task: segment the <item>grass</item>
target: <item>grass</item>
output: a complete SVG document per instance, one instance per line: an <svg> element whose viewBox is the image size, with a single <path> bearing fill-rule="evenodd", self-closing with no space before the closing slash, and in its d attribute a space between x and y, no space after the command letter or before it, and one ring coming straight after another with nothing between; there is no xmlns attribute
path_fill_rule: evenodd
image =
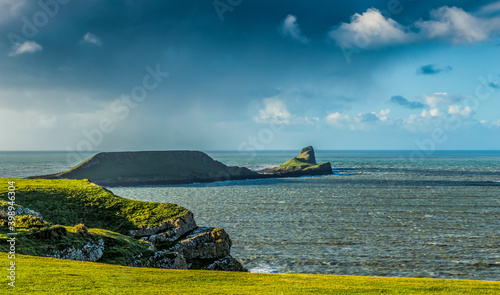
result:
<svg viewBox="0 0 500 295"><path fill-rule="evenodd" d="M500 294L500 282L434 279L396 278L345 276L289 274L258 274L214 271L172 270L125 267L121 266L20 255L16 255L16 287L11 294L177 294ZM7 268L9 261L6 254L1 254L0 265L2 269ZM8 290L6 274L1 276L2 290Z"/></svg>
<svg viewBox="0 0 500 295"><path fill-rule="evenodd" d="M21 206L41 213L45 220L54 224L72 226L82 223L91 228L101 228L128 235L129 230L145 226L159 225L165 220L178 218L187 214L188 210L175 204L146 202L131 200L117 196L108 190L85 180L74 180L62 179L58 180L38 179L24 179L0 178L0 206L5 203L1 201L7 201L8 181L15 181L16 191L16 203Z"/></svg>
<svg viewBox="0 0 500 295"><path fill-rule="evenodd" d="M297 157L295 157L284 163L276 168L278 170L291 170L289 171L298 170L305 170L303 171L309 170L313 170L318 169L325 163L319 164L316 165L305 162L305 160L301 158Z"/></svg>

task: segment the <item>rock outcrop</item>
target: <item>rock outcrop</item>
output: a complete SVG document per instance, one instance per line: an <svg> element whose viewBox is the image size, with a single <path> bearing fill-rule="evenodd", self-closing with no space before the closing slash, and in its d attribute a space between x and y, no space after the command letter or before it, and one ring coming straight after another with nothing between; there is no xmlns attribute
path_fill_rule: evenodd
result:
<svg viewBox="0 0 500 295"><path fill-rule="evenodd" d="M142 227L136 230L130 230L130 236L134 238L140 238L144 240L153 242L176 241L183 235L190 231L194 230L197 226L192 213L188 212L187 214L183 216L178 219L173 219L165 220L162 224L158 226Z"/></svg>
<svg viewBox="0 0 500 295"><path fill-rule="evenodd" d="M105 249L104 243L105 242L101 239L96 242L91 240L80 249L74 247L70 247L61 251L54 251L54 253L48 255L48 257L52 257L56 258L83 261L95 262L99 261L102 257Z"/></svg>
<svg viewBox="0 0 500 295"><path fill-rule="evenodd" d="M230 256L227 256L216 261L204 268L201 269L204 270L211 270L230 271L234 271L245 272L247 271L237 260Z"/></svg>
<svg viewBox="0 0 500 295"><path fill-rule="evenodd" d="M281 177L295 177L309 175L326 175L333 174L331 164L327 162L319 164L316 163L315 153L312 146L309 146L302 149L300 155L291 159L288 161L277 167L261 170L257 172L263 175Z"/></svg>
<svg viewBox="0 0 500 295"><path fill-rule="evenodd" d="M197 259L218 259L230 255L230 250L232 243L226 232L221 228L198 228L191 233L176 245L170 249L170 251L181 254L188 260Z"/></svg>

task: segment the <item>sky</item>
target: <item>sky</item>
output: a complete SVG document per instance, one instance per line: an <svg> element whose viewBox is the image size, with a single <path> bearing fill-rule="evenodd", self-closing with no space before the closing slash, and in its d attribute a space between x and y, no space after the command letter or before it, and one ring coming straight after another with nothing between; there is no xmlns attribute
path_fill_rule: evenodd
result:
<svg viewBox="0 0 500 295"><path fill-rule="evenodd" d="M296 150L309 144L320 150L416 150L423 154L438 150L500 150L500 1L426 1L396 0L372 1L329 1L191 0L181 1L159 0L140 1L66 0L0 0L0 150L118 151L129 150Z"/></svg>

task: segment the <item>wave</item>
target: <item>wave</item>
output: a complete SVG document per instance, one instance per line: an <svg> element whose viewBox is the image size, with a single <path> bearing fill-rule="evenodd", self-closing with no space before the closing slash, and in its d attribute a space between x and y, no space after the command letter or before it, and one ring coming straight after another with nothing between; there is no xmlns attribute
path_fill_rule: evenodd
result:
<svg viewBox="0 0 500 295"><path fill-rule="evenodd" d="M249 271L251 273L278 273L278 271L267 264L259 263L256 267L250 268Z"/></svg>

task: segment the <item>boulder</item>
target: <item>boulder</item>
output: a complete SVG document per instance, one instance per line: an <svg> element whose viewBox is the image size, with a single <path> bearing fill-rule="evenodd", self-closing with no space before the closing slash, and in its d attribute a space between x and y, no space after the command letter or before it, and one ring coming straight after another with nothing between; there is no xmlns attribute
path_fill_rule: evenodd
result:
<svg viewBox="0 0 500 295"><path fill-rule="evenodd" d="M217 260L206 267L202 269L205 270L211 270L226 271L230 271L247 272L248 270L243 267L240 262L231 256L227 256Z"/></svg>
<svg viewBox="0 0 500 295"><path fill-rule="evenodd" d="M188 269L188 265L185 258L181 255L176 253L172 253L165 251L158 251L149 259L147 263L147 267L159 268L168 269Z"/></svg>
<svg viewBox="0 0 500 295"><path fill-rule="evenodd" d="M103 240L99 238L98 242L90 241L86 244L80 249L74 247L70 247L61 251L54 251L53 255L48 255L48 257L51 257L63 259L67 259L81 261L97 262L103 255L105 249Z"/></svg>
<svg viewBox="0 0 500 295"><path fill-rule="evenodd" d="M178 219L174 219L166 220L159 226L155 226L143 227L136 230L131 230L129 233L131 237L136 238L140 237L144 240L148 240L152 242L173 241L177 240L183 235L197 228L192 212L188 212L188 213Z"/></svg>
<svg viewBox="0 0 500 295"><path fill-rule="evenodd" d="M230 248L232 243L227 233L221 228L214 228L200 227L195 230L169 250L180 254L187 259L215 259L225 257L230 255Z"/></svg>

